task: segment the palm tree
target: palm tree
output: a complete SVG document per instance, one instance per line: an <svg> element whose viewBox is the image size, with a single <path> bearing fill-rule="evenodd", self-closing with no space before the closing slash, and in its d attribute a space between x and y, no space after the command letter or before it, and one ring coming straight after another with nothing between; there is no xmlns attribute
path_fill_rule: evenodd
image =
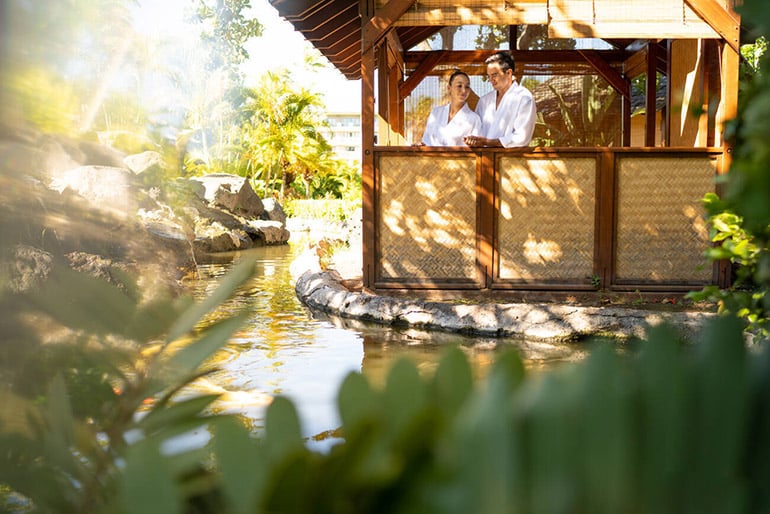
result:
<svg viewBox="0 0 770 514"><path fill-rule="evenodd" d="M285 70L277 73L269 72L262 76L257 88L246 90L243 111L245 117L244 130L245 145L252 160L247 168L253 170L255 177L262 177L266 196L275 178L280 176L281 183L279 197L283 200L287 189L298 176L306 178L324 167L324 157L331 149L318 129L323 124L321 96L304 89L295 90L290 86L289 73Z"/></svg>

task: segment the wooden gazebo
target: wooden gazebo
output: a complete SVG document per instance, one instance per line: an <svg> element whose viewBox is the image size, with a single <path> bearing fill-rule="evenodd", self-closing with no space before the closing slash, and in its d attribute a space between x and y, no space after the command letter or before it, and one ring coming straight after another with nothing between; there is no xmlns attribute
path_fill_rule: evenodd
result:
<svg viewBox="0 0 770 514"><path fill-rule="evenodd" d="M728 168L730 148L723 135L723 125L737 110L740 22L732 0L272 0L271 4L346 76L362 81L363 287L372 290L423 290L435 295L481 294L564 295L597 290L668 294L698 289L707 284L729 285L729 265L706 263L703 253L709 242L700 199L716 187L715 176ZM420 86L459 67L482 80L484 58L498 48L430 48L424 41L451 27L492 27L508 35L504 44L516 58L516 76L559 100L544 100L538 145L522 149L413 147L406 127L414 127L414 110L407 107ZM587 125L577 126L569 117L591 122L584 89L581 114L555 111L581 105L581 100L567 101L571 86L559 92L546 77L553 74L588 77L611 94L601 139L558 139L553 135L585 135ZM632 145L632 100L644 106L642 123ZM520 47L528 28L537 26L544 35L536 46ZM641 81L642 98L634 95ZM561 48L557 41L574 41Z"/></svg>

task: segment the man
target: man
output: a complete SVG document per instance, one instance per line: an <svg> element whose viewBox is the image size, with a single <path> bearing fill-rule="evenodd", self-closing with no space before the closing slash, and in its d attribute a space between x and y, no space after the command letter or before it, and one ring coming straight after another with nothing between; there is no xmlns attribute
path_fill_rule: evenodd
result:
<svg viewBox="0 0 770 514"><path fill-rule="evenodd" d="M533 134L536 118L536 107L534 99L530 91L517 83L513 76L514 60L508 52L500 51L485 60L487 67L487 76L494 90L480 97L475 110L482 120L481 136L466 136L464 140L470 147L493 146L510 148L528 146Z"/></svg>

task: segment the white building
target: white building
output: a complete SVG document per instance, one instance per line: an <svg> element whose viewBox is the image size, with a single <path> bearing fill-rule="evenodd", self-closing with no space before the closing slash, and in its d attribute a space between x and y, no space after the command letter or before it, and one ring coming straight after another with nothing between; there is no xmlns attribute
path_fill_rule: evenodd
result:
<svg viewBox="0 0 770 514"><path fill-rule="evenodd" d="M327 112L327 122L328 126L322 128L323 135L332 147L333 151L338 157L346 160L352 164L360 162L361 156L361 117L360 112Z"/></svg>

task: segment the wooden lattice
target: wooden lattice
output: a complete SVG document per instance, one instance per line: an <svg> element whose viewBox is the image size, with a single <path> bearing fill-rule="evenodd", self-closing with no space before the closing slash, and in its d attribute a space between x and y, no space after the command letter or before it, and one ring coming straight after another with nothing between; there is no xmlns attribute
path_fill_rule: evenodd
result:
<svg viewBox="0 0 770 514"><path fill-rule="evenodd" d="M616 276L618 280L667 281L711 281L713 269L705 263L704 252L708 245L708 230L706 226L701 200L705 193L714 191L715 160L704 157L651 158L622 157L619 164L618 181Z"/></svg>
<svg viewBox="0 0 770 514"><path fill-rule="evenodd" d="M379 258L378 277L384 279L453 279L474 280L476 276L476 163L475 156L461 157L430 156L381 156L379 169L383 170L380 181Z"/></svg>
<svg viewBox="0 0 770 514"><path fill-rule="evenodd" d="M500 161L500 211L498 221L499 249L499 279L556 281L583 280L591 276L593 269L595 187L596 175L596 158L534 159L503 157Z"/></svg>

